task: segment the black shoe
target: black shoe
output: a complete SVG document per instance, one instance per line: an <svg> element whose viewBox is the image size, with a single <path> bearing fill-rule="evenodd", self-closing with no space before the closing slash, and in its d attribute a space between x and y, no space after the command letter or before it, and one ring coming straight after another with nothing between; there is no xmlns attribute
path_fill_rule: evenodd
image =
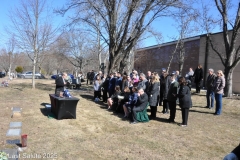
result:
<svg viewBox="0 0 240 160"><path fill-rule="evenodd" d="M205 108L210 108L207 106L205 106Z"/></svg>

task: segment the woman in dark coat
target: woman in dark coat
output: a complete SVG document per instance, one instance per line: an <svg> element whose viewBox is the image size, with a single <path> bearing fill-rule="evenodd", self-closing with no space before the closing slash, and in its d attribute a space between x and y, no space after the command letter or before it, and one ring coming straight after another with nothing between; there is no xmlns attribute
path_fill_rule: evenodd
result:
<svg viewBox="0 0 240 160"><path fill-rule="evenodd" d="M192 106L191 93L190 89L187 85L187 83L184 77L180 77L178 81L180 86L179 93L178 92L177 96L179 99L179 105L181 109L182 115L182 122L181 126L183 127L187 126L189 110Z"/></svg>
<svg viewBox="0 0 240 160"><path fill-rule="evenodd" d="M193 75L195 84L196 84L196 93L200 93L201 83L203 79L203 70L201 65L199 64L197 68L196 67L195 71Z"/></svg>
<svg viewBox="0 0 240 160"><path fill-rule="evenodd" d="M159 92L160 87L159 76L155 74L152 77L148 92L149 92L149 103L151 110L150 120L151 119L156 119L156 115L158 102Z"/></svg>

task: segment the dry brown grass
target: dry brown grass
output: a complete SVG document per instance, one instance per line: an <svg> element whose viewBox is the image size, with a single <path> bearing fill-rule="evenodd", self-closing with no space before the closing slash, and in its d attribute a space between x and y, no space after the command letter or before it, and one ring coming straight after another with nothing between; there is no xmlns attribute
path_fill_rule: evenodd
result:
<svg viewBox="0 0 240 160"><path fill-rule="evenodd" d="M92 92L86 91L77 91L71 93L80 99L77 108L77 119L67 119L63 120L49 119L44 114L42 103L50 103L49 94L54 92L55 85L53 80L36 80L36 90L31 89L31 80L16 79L10 82L10 87L1 88L0 97L0 108L1 106L0 119L1 129L0 133L1 141L0 140L1 149L6 148L13 148L17 146L5 144L6 139L6 134L10 122L19 121L23 121L22 133L28 134L28 147L23 153L33 154L52 153L56 153L59 160L102 159L104 160L109 159L153 159L174 160L178 159L203 160L207 159L216 160L221 159L235 147L240 141L240 113L239 100L223 99L223 114L220 116L213 116L212 111L203 107L206 105L204 94L192 96L194 106L191 110L189 117L189 125L185 128L180 127L176 124L170 124L165 122L169 115L163 115L160 111L157 115L157 120L146 123L139 123L135 125L131 125L128 121L123 121L120 115L115 115L111 112L107 111L105 105L101 103L96 103L91 100L92 96ZM16 119L11 119L11 107L16 106L23 108L23 114L22 118ZM177 110L176 122L181 122L181 111ZM161 111L161 106L157 109Z"/></svg>

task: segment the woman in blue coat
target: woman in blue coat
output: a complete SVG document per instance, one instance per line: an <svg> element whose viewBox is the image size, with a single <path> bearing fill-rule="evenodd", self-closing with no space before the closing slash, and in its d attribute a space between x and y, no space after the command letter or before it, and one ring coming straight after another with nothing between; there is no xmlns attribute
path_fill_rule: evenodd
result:
<svg viewBox="0 0 240 160"><path fill-rule="evenodd" d="M191 93L190 89L187 85L187 83L184 77L180 77L178 80L180 88L179 89L179 94L178 92L177 96L179 99L179 105L181 109L182 115L182 122L181 126L183 127L187 126L189 110L192 106Z"/></svg>

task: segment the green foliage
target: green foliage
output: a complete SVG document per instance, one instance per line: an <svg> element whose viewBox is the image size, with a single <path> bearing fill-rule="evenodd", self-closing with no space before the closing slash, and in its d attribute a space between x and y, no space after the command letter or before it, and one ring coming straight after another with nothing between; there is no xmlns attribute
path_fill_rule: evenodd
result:
<svg viewBox="0 0 240 160"><path fill-rule="evenodd" d="M17 66L15 69L16 72L19 73L23 72L23 67L21 66Z"/></svg>
<svg viewBox="0 0 240 160"><path fill-rule="evenodd" d="M0 160L8 160L8 155L4 152L0 152Z"/></svg>

